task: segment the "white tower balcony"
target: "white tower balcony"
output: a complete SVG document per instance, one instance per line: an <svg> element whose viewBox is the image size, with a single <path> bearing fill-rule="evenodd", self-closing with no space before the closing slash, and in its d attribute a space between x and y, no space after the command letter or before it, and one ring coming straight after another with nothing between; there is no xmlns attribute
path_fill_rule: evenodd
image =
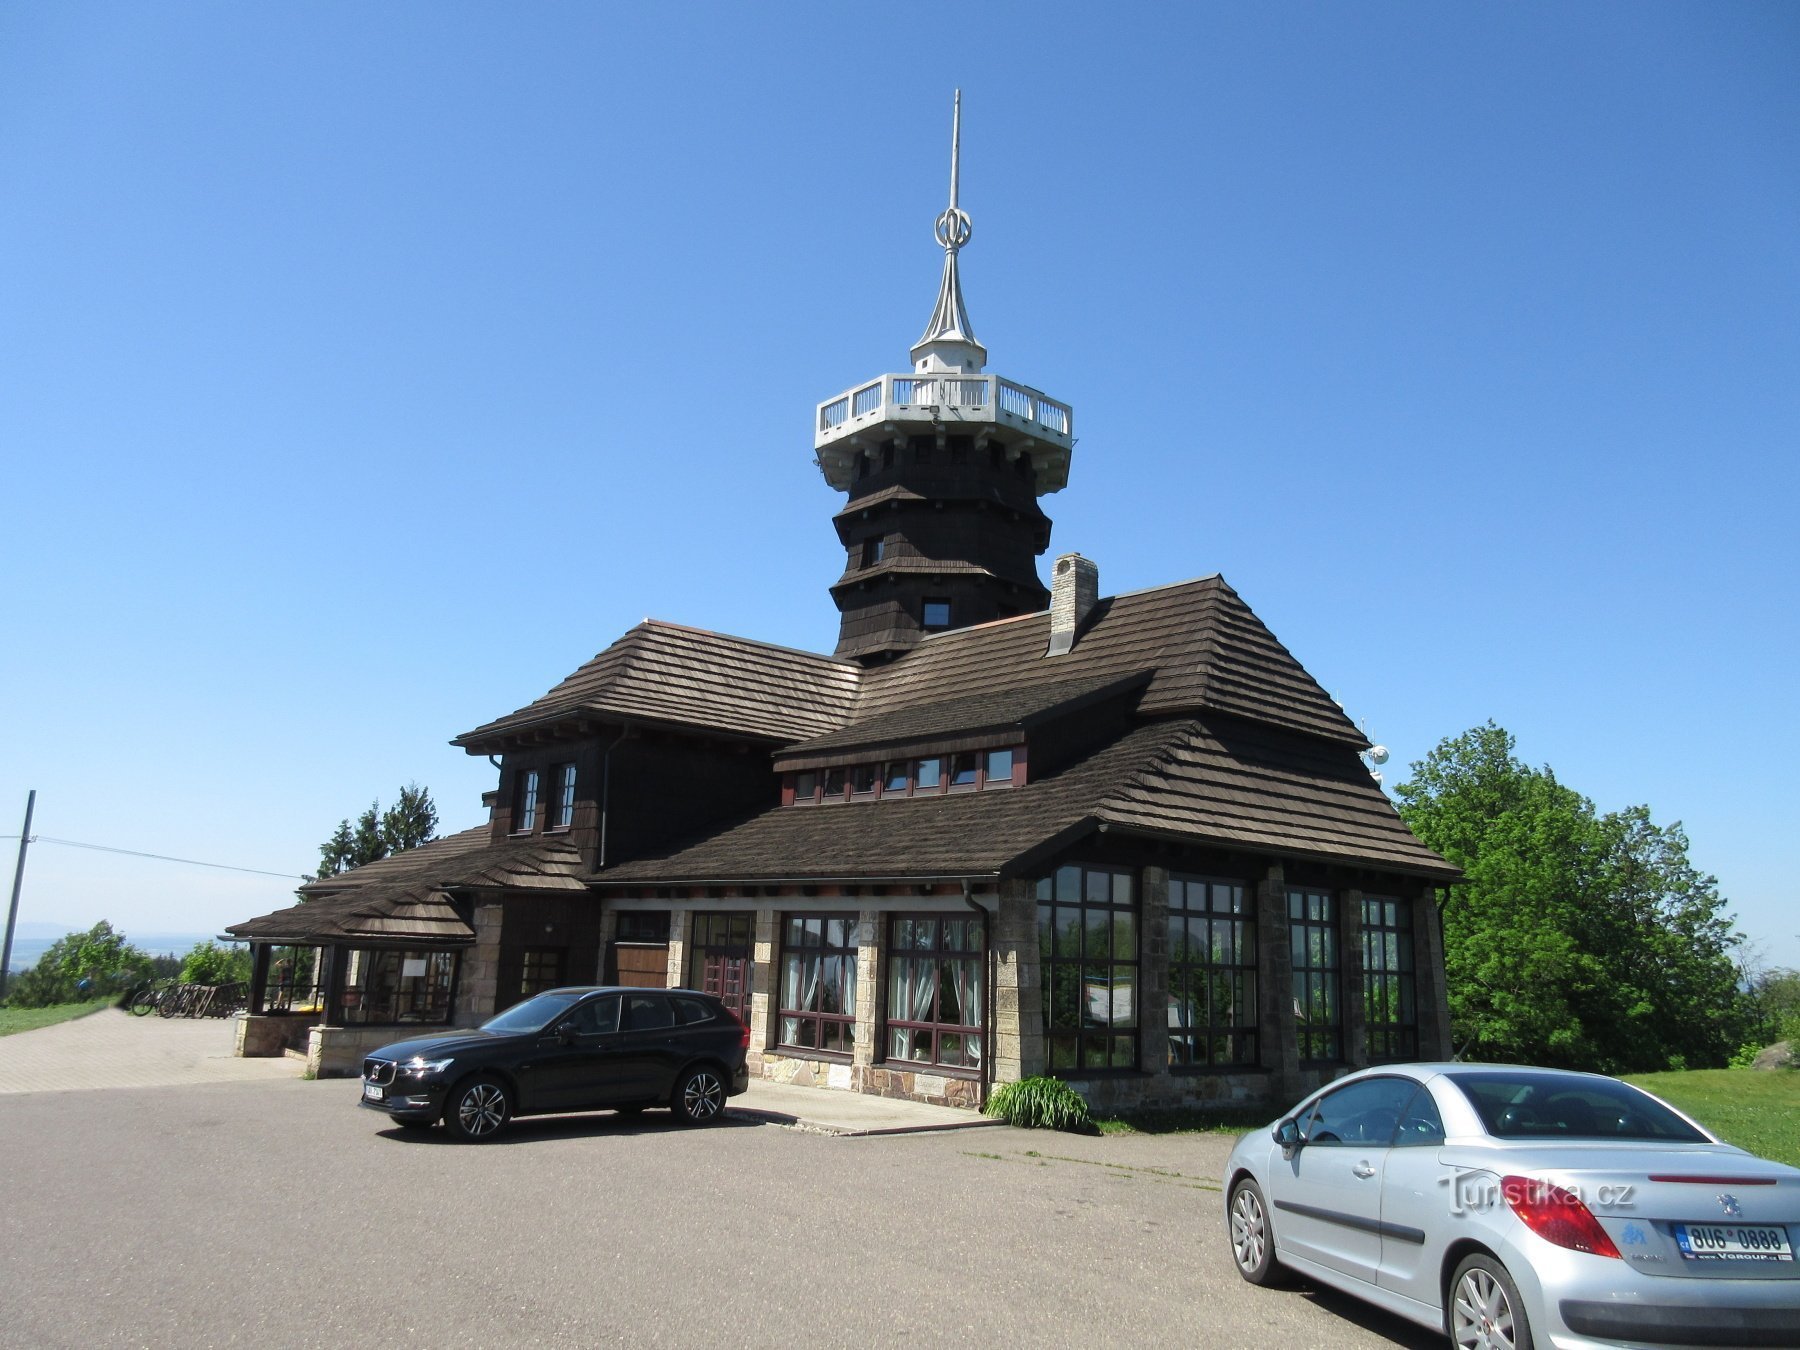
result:
<svg viewBox="0 0 1800 1350"><path fill-rule="evenodd" d="M1030 455L1039 496L1066 487L1073 442L1071 408L1039 391L992 374L945 372L885 374L817 405L815 449L818 464L833 487L847 492L857 475L856 463L859 453L875 453L887 440L925 434L970 436L1002 442L1010 456Z"/></svg>

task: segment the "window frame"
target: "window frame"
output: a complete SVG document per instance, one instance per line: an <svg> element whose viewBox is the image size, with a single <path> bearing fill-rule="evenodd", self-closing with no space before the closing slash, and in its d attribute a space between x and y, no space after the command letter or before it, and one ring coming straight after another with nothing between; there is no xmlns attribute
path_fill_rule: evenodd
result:
<svg viewBox="0 0 1800 1350"><path fill-rule="evenodd" d="M529 834L535 830L540 783L540 771L536 768L520 769L515 785L514 805L510 832L516 834Z"/></svg>
<svg viewBox="0 0 1800 1350"><path fill-rule="evenodd" d="M1286 888L1295 1029L1299 1063L1304 1066L1332 1065L1344 1062L1343 967L1339 896L1328 888L1291 885ZM1303 1011L1314 1006L1315 995L1322 995L1322 1005L1331 1016L1316 1023ZM1315 952L1328 959L1314 961ZM1316 947L1313 939L1324 939Z"/></svg>
<svg viewBox="0 0 1800 1350"><path fill-rule="evenodd" d="M1261 1027L1258 1011L1258 928L1254 886L1245 879L1172 872L1166 922L1168 933L1169 1066L1172 1072L1239 1071L1260 1067ZM1198 986L1199 997L1190 1001L1203 1012L1192 1025L1177 1025L1178 995ZM1222 924L1230 926L1229 960L1219 960L1218 928ZM1229 987L1232 1016L1220 1017L1222 982ZM1230 887L1232 908L1218 908L1216 890ZM1197 939L1191 924L1200 923L1205 938Z"/></svg>
<svg viewBox="0 0 1800 1350"><path fill-rule="evenodd" d="M950 598L939 596L921 597L920 620L921 630L926 633L932 633L948 631L954 627L954 609ZM943 618L941 623L932 623L932 613L935 607L941 607Z"/></svg>
<svg viewBox="0 0 1800 1350"><path fill-rule="evenodd" d="M1136 869L1069 862L1037 881L1042 1029L1048 1073L1064 1077L1088 1077L1096 1073L1141 1072L1141 1021L1136 997L1142 986L1143 949L1141 887ZM1132 949L1128 957L1089 955L1090 935L1098 932L1094 919L1104 915L1108 947L1116 945L1121 918L1128 920ZM1091 968L1104 983L1107 1020L1090 1027L1086 1022L1094 1007L1095 982L1088 977ZM1074 911L1075 953L1059 951L1063 930L1058 921L1066 911ZM1128 1011L1120 1015L1118 990L1121 971L1125 974ZM1057 996L1059 983L1077 997L1073 1009ZM1094 878L1107 877L1105 900L1097 898ZM1105 1054L1095 1053L1105 1041Z"/></svg>
<svg viewBox="0 0 1800 1350"><path fill-rule="evenodd" d="M981 1073L986 1041L986 978L989 928L985 917L968 914L898 914L887 914L887 940L882 1037L885 1063L893 1068L974 1077ZM896 984L906 963L929 961L938 967L933 986L929 1019L894 1016L899 995ZM974 1022L953 1023L939 1020L943 999L943 964L950 961L973 966L973 995L977 1016ZM896 1032L929 1037L930 1057L923 1059L896 1053ZM973 949L945 947L946 924L971 925L977 930ZM933 940L929 947L901 943L900 924L933 924ZM945 1037L957 1037L963 1062L948 1062L943 1058ZM972 1043L974 1055L966 1053Z"/></svg>
<svg viewBox="0 0 1800 1350"><path fill-rule="evenodd" d="M553 801L545 831L565 831L571 829L574 821L577 776L577 765L573 760L551 766Z"/></svg>
<svg viewBox="0 0 1800 1350"><path fill-rule="evenodd" d="M1364 895L1361 904L1361 937L1365 1046L1370 1064L1402 1062L1418 1058L1418 1026L1412 901L1389 895ZM1377 1013L1397 1015L1376 1017Z"/></svg>
<svg viewBox="0 0 1800 1350"><path fill-rule="evenodd" d="M849 1062L852 1056L859 994L860 920L854 913L783 913L780 918L780 949L774 1028L777 1053L790 1057ZM849 1011L827 1012L823 1006L829 987L826 977L829 960L847 961ZM790 962L799 961L799 973L792 983L804 987L807 954L816 954L819 964L813 987L813 1008L789 1006ZM806 1045L797 1034L789 1037L790 1021L796 1034L803 1025L812 1027L813 1045ZM842 924L843 943L830 944L831 924ZM794 942L796 931L802 939L810 936L810 925L818 925L818 942ZM828 1028L832 1043L827 1046Z"/></svg>

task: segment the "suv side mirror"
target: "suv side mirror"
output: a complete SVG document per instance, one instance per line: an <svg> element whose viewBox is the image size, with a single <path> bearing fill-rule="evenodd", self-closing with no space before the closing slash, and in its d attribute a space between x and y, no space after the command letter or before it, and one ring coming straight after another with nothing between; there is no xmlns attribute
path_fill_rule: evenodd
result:
<svg viewBox="0 0 1800 1350"><path fill-rule="evenodd" d="M556 1027L556 1034L559 1040L565 1045L573 1043L578 1033L577 1024L572 1020L563 1022Z"/></svg>
<svg viewBox="0 0 1800 1350"><path fill-rule="evenodd" d="M1289 1156L1302 1145L1302 1141L1297 1123L1293 1118L1286 1118L1277 1123L1272 1132L1273 1139L1284 1151L1284 1155Z"/></svg>

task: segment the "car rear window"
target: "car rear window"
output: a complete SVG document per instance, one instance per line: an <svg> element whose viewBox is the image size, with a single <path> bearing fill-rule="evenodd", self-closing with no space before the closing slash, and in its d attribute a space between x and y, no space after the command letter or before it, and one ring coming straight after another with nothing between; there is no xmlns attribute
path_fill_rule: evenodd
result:
<svg viewBox="0 0 1800 1350"><path fill-rule="evenodd" d="M673 1001L677 1023L684 1026L702 1023L712 1020L715 1015L715 1011L699 1000L687 998L674 998Z"/></svg>
<svg viewBox="0 0 1800 1350"><path fill-rule="evenodd" d="M1445 1075L1473 1105L1487 1133L1497 1138L1583 1139L1694 1142L1707 1142L1707 1137L1654 1098L1626 1084L1603 1078L1581 1078L1531 1071L1486 1070L1454 1072Z"/></svg>

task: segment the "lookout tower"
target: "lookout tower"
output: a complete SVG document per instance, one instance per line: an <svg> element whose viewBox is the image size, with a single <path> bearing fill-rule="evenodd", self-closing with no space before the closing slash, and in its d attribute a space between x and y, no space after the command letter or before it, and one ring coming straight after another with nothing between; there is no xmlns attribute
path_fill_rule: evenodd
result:
<svg viewBox="0 0 1800 1350"><path fill-rule="evenodd" d="M1037 575L1035 559L1049 546L1051 525L1036 499L1066 485L1073 442L1071 409L1027 386L984 372L988 353L976 338L962 294L958 257L973 235L969 215L959 205L960 90L954 104L949 204L935 222L935 236L945 255L939 293L925 332L911 350L912 372L877 376L817 406L815 457L828 482L850 498L833 520L848 554L846 570L830 590L842 616L836 654L872 665L891 659L929 633L1044 609L1050 597Z"/></svg>

